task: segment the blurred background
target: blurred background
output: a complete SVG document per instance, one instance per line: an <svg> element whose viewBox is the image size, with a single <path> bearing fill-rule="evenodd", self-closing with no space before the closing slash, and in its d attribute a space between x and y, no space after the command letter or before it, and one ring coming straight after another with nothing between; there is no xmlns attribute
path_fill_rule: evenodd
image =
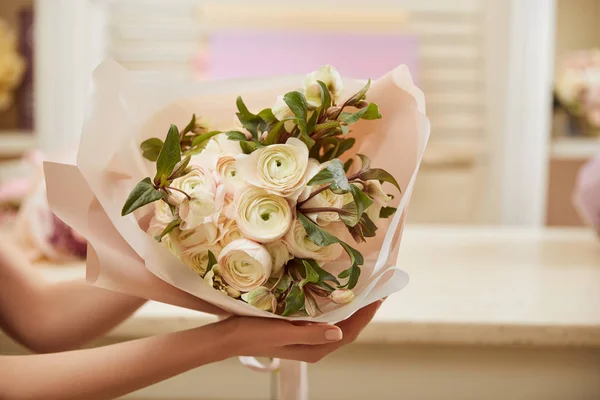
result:
<svg viewBox="0 0 600 400"><path fill-rule="evenodd" d="M109 56L140 76L172 82L303 73L328 62L336 66L345 77L376 78L399 64L407 64L426 96L431 136L413 196L400 261L412 273L413 282L396 308L383 306L385 323L367 332L363 344L332 360L335 381L362 373L359 364L370 365L385 378L373 378L374 385L401 375L409 397L398 397L385 388L377 399L428 398L487 399L599 399L600 386L592 376L600 372L600 252L591 223L600 218L600 189L586 197L588 212L583 212L576 196L581 184L580 171L600 149L600 0L375 0L365 1L307 0L300 2L252 0L1 0L0 5L0 222L8 227L26 218L34 260L65 262L48 244L58 222L36 214L43 206L43 186L40 190L40 161L46 157L74 158L85 109L86 90L93 68ZM140 398L198 398L182 389L195 386L200 378L186 378L143 392ZM367 398L350 391L336 397L313 372L317 398ZM264 398L269 383L247 377L242 383L262 388L248 398ZM210 391L211 398L238 398L233 388ZM241 371L229 363L213 371L213 376ZM599 170L588 172L586 187L600 180ZM120 336L141 336L141 328L122 329ZM397 336L389 337L392 324L399 326ZM527 344L526 350L511 347Z"/></svg>

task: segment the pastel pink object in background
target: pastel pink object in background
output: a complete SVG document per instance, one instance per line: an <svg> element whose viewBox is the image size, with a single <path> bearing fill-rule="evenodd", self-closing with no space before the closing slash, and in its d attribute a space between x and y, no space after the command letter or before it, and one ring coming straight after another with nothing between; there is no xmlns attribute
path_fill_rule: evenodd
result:
<svg viewBox="0 0 600 400"><path fill-rule="evenodd" d="M342 76L359 79L377 78L401 64L407 64L415 82L418 82L418 44L415 36L403 34L376 34L322 33L267 31L220 31L211 36L208 54L197 63L198 67L205 69L206 76L211 79L247 78L299 74L304 74L308 71L315 70L321 65L330 64L336 67Z"/></svg>
<svg viewBox="0 0 600 400"><path fill-rule="evenodd" d="M581 169L577 181L575 196L575 203L580 213L585 221L590 224L600 233L600 154Z"/></svg>

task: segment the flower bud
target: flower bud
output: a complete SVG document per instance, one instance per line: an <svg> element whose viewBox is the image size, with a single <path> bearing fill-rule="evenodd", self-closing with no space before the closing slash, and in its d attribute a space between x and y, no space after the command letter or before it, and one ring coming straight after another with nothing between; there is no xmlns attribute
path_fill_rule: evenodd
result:
<svg viewBox="0 0 600 400"><path fill-rule="evenodd" d="M330 298L334 303L339 304L347 304L353 301L355 297L355 296L352 290L346 289L336 289L330 294Z"/></svg>

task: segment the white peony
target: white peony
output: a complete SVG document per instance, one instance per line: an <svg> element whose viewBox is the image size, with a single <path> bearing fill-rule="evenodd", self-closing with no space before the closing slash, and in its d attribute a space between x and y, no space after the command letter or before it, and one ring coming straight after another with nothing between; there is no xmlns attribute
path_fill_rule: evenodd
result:
<svg viewBox="0 0 600 400"><path fill-rule="evenodd" d="M298 199L305 187L307 180L307 171L309 156L309 151L305 144L297 138L291 138L284 144L277 144L261 148L248 155L241 155L237 157L237 171L243 180L253 185L267 190L269 193L288 198L294 201Z"/></svg>
<svg viewBox="0 0 600 400"><path fill-rule="evenodd" d="M264 245L271 257L272 263L272 275L279 276L280 272L283 271L283 268L286 263L294 257L290 253L285 242L281 241L277 241L275 242L268 243Z"/></svg>
<svg viewBox="0 0 600 400"><path fill-rule="evenodd" d="M271 258L268 252L264 247L257 243L247 239L239 239L229 244L222 250L218 259L219 269L220 275L226 284L239 291L245 293L261 286L267 281L271 274L272 270L272 263Z"/></svg>
<svg viewBox="0 0 600 400"><path fill-rule="evenodd" d="M271 242L279 239L285 235L291 227L292 221L292 210L288 202L283 198L277 195L270 194L263 189L251 187L247 187L237 191L234 199L235 209L235 219L239 229L245 237L263 243Z"/></svg>
<svg viewBox="0 0 600 400"><path fill-rule="evenodd" d="M343 82L341 77L337 70L332 65L326 65L307 75L304 81L304 88L305 94L308 104L314 107L319 107L321 104L321 88L317 81L322 81L328 88L331 94L332 99L335 103L339 102L343 93Z"/></svg>
<svg viewBox="0 0 600 400"><path fill-rule="evenodd" d="M334 244L324 247L318 246L310 240L301 222L295 219L293 226L284 237L286 243L291 254L296 257L301 258L313 259L319 262L325 262L334 260L340 257L343 250L339 244Z"/></svg>

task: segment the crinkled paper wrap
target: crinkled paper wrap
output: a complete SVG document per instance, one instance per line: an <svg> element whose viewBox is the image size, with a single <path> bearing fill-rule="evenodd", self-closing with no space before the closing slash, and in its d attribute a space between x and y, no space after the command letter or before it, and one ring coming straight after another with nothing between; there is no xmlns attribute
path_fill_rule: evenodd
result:
<svg viewBox="0 0 600 400"><path fill-rule="evenodd" d="M97 286L149 299L212 313L226 312L237 315L282 318L229 297L208 286L201 277L140 228L141 221L154 209L150 205L132 215L121 217L122 206L135 184L155 172L153 164L143 158L139 149L140 142L151 137L164 138L170 124L185 126L193 113L208 120L212 128L232 129L237 95L241 95L250 109L256 111L271 106L278 95L297 88L303 77L296 76L254 80L215 81L174 86L140 80L111 60L100 65L94 75L91 87L91 103L84 126L76 165L46 163L45 168L49 202L54 212L88 240L87 279ZM360 308L404 288L408 282L407 274L395 266L401 237L402 225L419 166L429 135L429 122L426 117L423 93L414 85L407 67L401 66L371 84L367 99L378 104L383 118L375 121L362 121L354 125L351 134L358 140L352 151L365 154L372 160L372 166L385 169L395 176L403 190L403 195L395 197L394 202L399 211L390 219L380 221L377 237L357 247L366 257L359 282L355 289L356 299L348 305L330 304L323 309L323 314L311 320L321 322L337 322L348 317ZM363 81L346 80L345 93L349 95L356 92L364 85ZM330 268L338 271L347 266L347 260L342 259Z"/></svg>

